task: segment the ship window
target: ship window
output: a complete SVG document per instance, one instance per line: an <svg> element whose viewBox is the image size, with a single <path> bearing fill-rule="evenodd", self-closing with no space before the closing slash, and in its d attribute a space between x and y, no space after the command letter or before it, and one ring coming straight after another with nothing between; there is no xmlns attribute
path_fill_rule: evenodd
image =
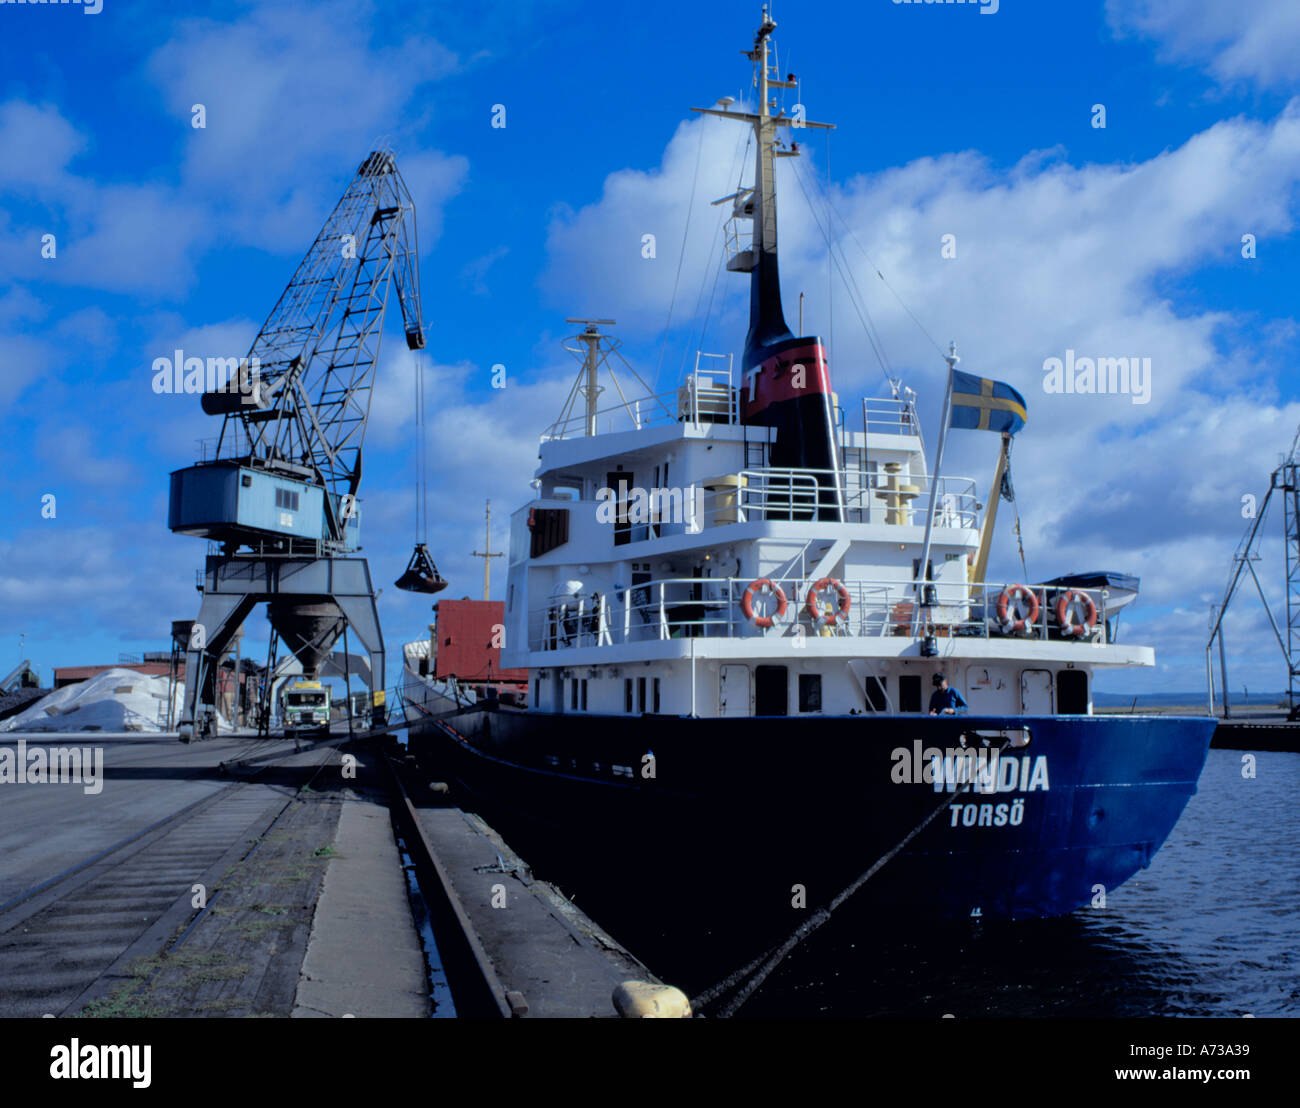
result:
<svg viewBox="0 0 1300 1108"><path fill-rule="evenodd" d="M900 712L906 712L919 713L922 709L922 697L921 676L914 674L900 675L898 680L899 708Z"/></svg>
<svg viewBox="0 0 1300 1108"><path fill-rule="evenodd" d="M1061 670L1057 676L1057 687L1058 711L1062 714L1087 714L1088 706L1087 672L1082 670Z"/></svg>
<svg viewBox="0 0 1300 1108"><path fill-rule="evenodd" d="M919 573L920 565L920 559L915 557L912 561L912 579L915 581ZM927 561L927 568L926 579L930 581L934 581L934 571L933 560Z"/></svg>
<svg viewBox="0 0 1300 1108"><path fill-rule="evenodd" d="M788 716L788 671L786 666L760 665L755 668L755 714L759 716Z"/></svg>
<svg viewBox="0 0 1300 1108"><path fill-rule="evenodd" d="M572 679L571 696L571 710L577 710L579 706L579 682L577 678Z"/></svg>
<svg viewBox="0 0 1300 1108"><path fill-rule="evenodd" d="M551 493L551 499L576 501L582 500L583 480L580 476L566 475L557 479Z"/></svg>
<svg viewBox="0 0 1300 1108"><path fill-rule="evenodd" d="M820 712L822 708L822 680L820 674L799 674L799 712Z"/></svg>
<svg viewBox="0 0 1300 1108"><path fill-rule="evenodd" d="M653 697L652 711L656 714L660 712L660 677L653 678L652 699Z"/></svg>
<svg viewBox="0 0 1300 1108"><path fill-rule="evenodd" d="M888 703L886 685L887 678L878 677L874 675L868 675L865 681L865 695L868 706L875 712L883 712L887 710Z"/></svg>
<svg viewBox="0 0 1300 1108"><path fill-rule="evenodd" d="M641 677L637 679L638 691L638 711L644 713L646 710L646 677Z"/></svg>
<svg viewBox="0 0 1300 1108"><path fill-rule="evenodd" d="M536 678L534 682L533 703L535 707L540 705L540 678Z"/></svg>
<svg viewBox="0 0 1300 1108"><path fill-rule="evenodd" d="M588 707L588 681L584 678L581 682L580 702L581 710L586 711Z"/></svg>
<svg viewBox="0 0 1300 1108"><path fill-rule="evenodd" d="M625 680L625 712L632 713L633 709L633 683L630 677Z"/></svg>
<svg viewBox="0 0 1300 1108"><path fill-rule="evenodd" d="M530 541L530 557L536 558L568 542L569 520L569 509L561 509L535 508L530 511L529 519Z"/></svg>
<svg viewBox="0 0 1300 1108"><path fill-rule="evenodd" d="M283 509L293 511L299 510L299 496L298 492L282 488L276 488L275 503L277 509Z"/></svg>

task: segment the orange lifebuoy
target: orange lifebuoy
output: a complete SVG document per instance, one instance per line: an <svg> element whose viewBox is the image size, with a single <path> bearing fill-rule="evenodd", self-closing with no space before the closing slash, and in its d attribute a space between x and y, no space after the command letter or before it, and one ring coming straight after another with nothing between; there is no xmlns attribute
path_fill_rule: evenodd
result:
<svg viewBox="0 0 1300 1108"><path fill-rule="evenodd" d="M771 616L755 616L753 608L753 597L760 591L774 592L777 600L775 616L779 618L785 614L788 603L786 595L780 586L767 578L753 580L742 596L741 606L744 616L760 628L771 628L775 619Z"/></svg>
<svg viewBox="0 0 1300 1108"><path fill-rule="evenodd" d="M816 582L809 590L806 599L806 609L810 617L816 621L824 621L827 626L835 625L839 616L847 619L851 605L850 594L846 587L838 580L830 577L825 577ZM822 611L818 602L820 593L831 588L838 594L838 611Z"/></svg>
<svg viewBox="0 0 1300 1108"><path fill-rule="evenodd" d="M1021 631L1031 626L1039 615L1039 601L1036 593L1023 584L1013 584L1000 593L997 604L997 618L1005 630ZM1013 602L1023 597L1028 598L1029 611L1023 618L1014 618L1009 614Z"/></svg>
<svg viewBox="0 0 1300 1108"><path fill-rule="evenodd" d="M1097 618L1096 604L1088 593L1075 590L1068 590L1060 595L1055 606L1056 618L1063 634L1078 637L1084 636L1095 626ZM1084 619L1077 624L1069 618L1071 605L1081 600L1084 605Z"/></svg>

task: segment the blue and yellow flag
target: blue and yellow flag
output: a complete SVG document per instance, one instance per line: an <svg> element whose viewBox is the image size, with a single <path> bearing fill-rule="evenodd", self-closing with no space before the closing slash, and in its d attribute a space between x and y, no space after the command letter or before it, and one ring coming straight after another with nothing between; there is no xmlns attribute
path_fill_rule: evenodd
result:
<svg viewBox="0 0 1300 1108"><path fill-rule="evenodd" d="M1022 395L1007 384L954 370L952 376L951 414L949 424L952 428L989 430L1014 434L1024 426L1027 420L1026 404Z"/></svg>

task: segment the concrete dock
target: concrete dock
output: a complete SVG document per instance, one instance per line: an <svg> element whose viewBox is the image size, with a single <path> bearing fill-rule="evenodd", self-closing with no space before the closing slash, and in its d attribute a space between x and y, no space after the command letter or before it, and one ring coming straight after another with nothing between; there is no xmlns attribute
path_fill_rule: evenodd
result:
<svg viewBox="0 0 1300 1108"><path fill-rule="evenodd" d="M548 1018L586 1018L612 1016L611 997L617 985L626 980L656 981L645 967L550 884L535 879L529 867L481 818L456 808L423 808L418 811L419 821L491 963L514 1015Z"/></svg>
<svg viewBox="0 0 1300 1108"><path fill-rule="evenodd" d="M613 1017L612 990L625 979L653 980L644 966L529 868L490 827L403 776L376 740L296 747L293 742L228 737L184 746L168 735L80 733L0 736L0 758L77 745L103 757L99 787L34 780L0 782L0 1015L375 1017Z"/></svg>
<svg viewBox="0 0 1300 1108"><path fill-rule="evenodd" d="M372 800L348 798L341 807L335 842L337 854L326 871L295 996L294 1017L421 1017L431 1014L424 952L411 918L405 881L387 807Z"/></svg>

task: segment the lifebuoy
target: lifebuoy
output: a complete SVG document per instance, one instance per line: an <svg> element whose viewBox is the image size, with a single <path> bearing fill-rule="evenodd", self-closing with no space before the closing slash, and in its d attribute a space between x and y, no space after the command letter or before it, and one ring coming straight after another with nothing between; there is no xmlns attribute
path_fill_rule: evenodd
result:
<svg viewBox="0 0 1300 1108"><path fill-rule="evenodd" d="M744 616L760 628L770 628L775 624L772 616L754 615L753 600L758 591L774 592L777 600L777 608L774 616L778 618L785 614L788 603L786 595L780 586L767 578L755 579L746 589L742 597L741 605Z"/></svg>
<svg viewBox="0 0 1300 1108"><path fill-rule="evenodd" d="M997 604L997 617L1004 630L1022 631L1031 626L1039 615L1039 601L1036 593L1023 584L1013 584L1000 593ZM1029 610L1023 618L1015 618L1010 614L1013 602L1027 597Z"/></svg>
<svg viewBox="0 0 1300 1108"><path fill-rule="evenodd" d="M1096 604L1088 593L1075 590L1068 590L1060 595L1055 606L1055 614L1063 635L1081 637L1085 635L1095 626L1097 618ZM1071 606L1081 600L1084 605L1084 619L1077 623L1069 618Z"/></svg>
<svg viewBox="0 0 1300 1108"><path fill-rule="evenodd" d="M806 609L810 617L815 621L824 621L827 626L835 625L839 616L847 619L851 604L849 591L839 580L825 576L810 588L806 598ZM838 611L823 612L818 602L820 593L833 588L838 595Z"/></svg>

